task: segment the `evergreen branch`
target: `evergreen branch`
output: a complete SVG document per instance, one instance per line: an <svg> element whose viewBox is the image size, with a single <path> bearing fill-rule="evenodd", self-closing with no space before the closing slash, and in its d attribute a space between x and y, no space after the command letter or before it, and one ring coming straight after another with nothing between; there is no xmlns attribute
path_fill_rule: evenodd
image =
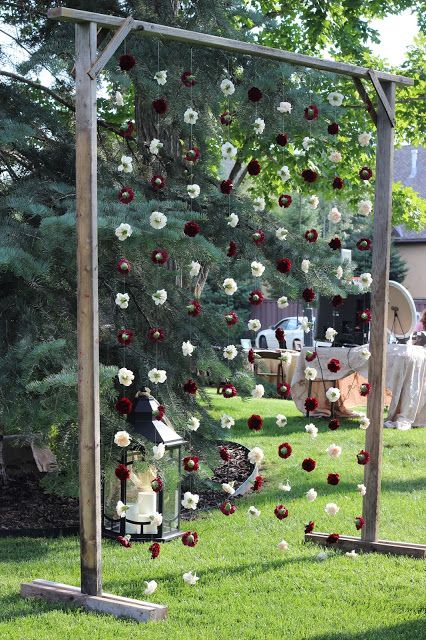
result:
<svg viewBox="0 0 426 640"><path fill-rule="evenodd" d="M3 161L10 176L13 180L18 180L18 176L17 175L9 163L2 152L0 152L0 157Z"/></svg>

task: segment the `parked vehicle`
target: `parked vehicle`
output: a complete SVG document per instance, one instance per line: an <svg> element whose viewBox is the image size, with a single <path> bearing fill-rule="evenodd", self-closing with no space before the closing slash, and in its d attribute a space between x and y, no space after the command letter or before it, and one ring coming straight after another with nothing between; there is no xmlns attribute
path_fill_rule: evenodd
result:
<svg viewBox="0 0 426 640"><path fill-rule="evenodd" d="M279 344L275 336L275 331L278 327L284 329L286 344L288 349L292 349L300 351L304 344L304 337L305 335L300 324L302 317L297 318L293 316L291 317L284 318L277 323L264 330L259 331L256 337L255 344L256 348L263 349L275 349L279 348ZM314 326L311 330L314 336L315 328Z"/></svg>

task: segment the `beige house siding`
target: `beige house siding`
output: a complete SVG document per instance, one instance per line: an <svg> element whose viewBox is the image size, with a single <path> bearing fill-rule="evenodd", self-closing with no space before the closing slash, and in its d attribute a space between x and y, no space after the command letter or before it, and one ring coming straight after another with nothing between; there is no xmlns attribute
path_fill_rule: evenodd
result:
<svg viewBox="0 0 426 640"><path fill-rule="evenodd" d="M409 243L405 244L399 241L397 245L400 255L407 264L409 270L406 276L403 284L409 291L413 298L426 298L426 244L422 243Z"/></svg>

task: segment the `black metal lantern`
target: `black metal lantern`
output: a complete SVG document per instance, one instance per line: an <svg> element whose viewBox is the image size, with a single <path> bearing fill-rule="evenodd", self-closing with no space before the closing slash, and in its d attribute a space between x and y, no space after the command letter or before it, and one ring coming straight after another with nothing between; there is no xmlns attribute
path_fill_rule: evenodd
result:
<svg viewBox="0 0 426 640"><path fill-rule="evenodd" d="M180 535L181 477L181 446L186 442L175 431L166 416L160 416L159 403L151 394L150 390L145 388L137 393L128 420L136 432L157 446L164 445L165 449L164 455L159 462L159 466L147 462L146 450L143 446L124 448L117 464L125 465L122 470L128 477L117 478L115 465L104 472L103 485L103 533L105 537L131 536L132 541L168 541ZM122 518L118 514L116 508L119 500L127 507ZM158 514L162 515L162 522L158 523ZM158 485L157 478L161 478L160 491Z"/></svg>

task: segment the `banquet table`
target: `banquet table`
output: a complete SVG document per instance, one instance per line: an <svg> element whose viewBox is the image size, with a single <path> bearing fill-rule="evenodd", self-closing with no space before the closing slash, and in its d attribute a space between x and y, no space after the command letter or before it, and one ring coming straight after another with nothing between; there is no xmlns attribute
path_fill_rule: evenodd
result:
<svg viewBox="0 0 426 640"><path fill-rule="evenodd" d="M368 369L368 361L361 353L368 345L349 348L345 347L317 347L317 359L310 363L305 360L306 351L313 349L303 348L292 378L292 397L298 409L305 414L304 402L308 395L309 381L305 378L304 371L307 366L314 367L318 372L316 380L312 382L311 396L318 398L318 407L310 416L331 416L330 404L325 395L327 389L333 386L340 388L341 398L335 405L334 415L338 417L350 417L359 415L353 407L366 405L366 398L360 395L359 390L361 383L367 381ZM411 345L387 344L386 387L387 391L385 401L388 406L388 414L385 426L406 429L416 426L426 426L426 348ZM342 368L336 373L329 372L327 364L331 358L339 359Z"/></svg>

